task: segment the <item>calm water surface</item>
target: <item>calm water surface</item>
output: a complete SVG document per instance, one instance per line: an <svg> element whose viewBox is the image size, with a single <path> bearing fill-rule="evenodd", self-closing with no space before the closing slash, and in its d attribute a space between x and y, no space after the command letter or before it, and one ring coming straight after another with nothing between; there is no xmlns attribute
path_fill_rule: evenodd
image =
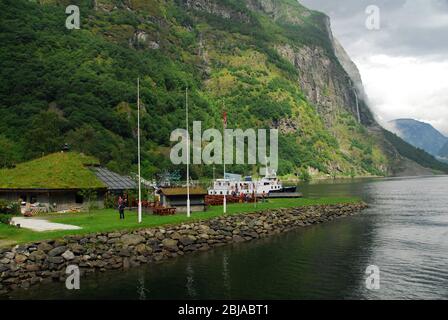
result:
<svg viewBox="0 0 448 320"><path fill-rule="evenodd" d="M81 279L81 290L75 292L66 290L63 283L54 283L42 286L25 292L17 292L13 298L40 299L262 299L448 299L448 177L430 177L426 178L409 178L326 182L301 186L301 191L308 197L331 196L360 196L371 206L360 215L298 230L266 239L215 249L209 252L193 254L155 265L148 265L125 272L110 272ZM381 288L375 292L365 288L365 270L368 265L377 265L381 272Z"/></svg>

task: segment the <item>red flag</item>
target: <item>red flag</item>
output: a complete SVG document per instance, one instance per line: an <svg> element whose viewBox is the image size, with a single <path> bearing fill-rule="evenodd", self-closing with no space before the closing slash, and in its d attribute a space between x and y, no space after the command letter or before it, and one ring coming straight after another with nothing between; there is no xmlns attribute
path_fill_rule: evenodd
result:
<svg viewBox="0 0 448 320"><path fill-rule="evenodd" d="M225 110L223 113L223 121L224 127L227 127L227 113Z"/></svg>

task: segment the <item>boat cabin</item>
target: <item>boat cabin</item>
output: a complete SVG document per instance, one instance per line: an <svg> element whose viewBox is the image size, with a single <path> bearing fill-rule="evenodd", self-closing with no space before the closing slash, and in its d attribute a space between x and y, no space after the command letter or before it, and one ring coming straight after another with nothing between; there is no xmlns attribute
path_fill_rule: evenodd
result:
<svg viewBox="0 0 448 320"><path fill-rule="evenodd" d="M267 195L271 192L277 192L283 189L281 182L275 177L264 177L260 180L253 181L251 177L247 177L243 180L219 179L214 181L213 187L208 190L208 195L235 195L246 194L251 195L255 193L258 196Z"/></svg>

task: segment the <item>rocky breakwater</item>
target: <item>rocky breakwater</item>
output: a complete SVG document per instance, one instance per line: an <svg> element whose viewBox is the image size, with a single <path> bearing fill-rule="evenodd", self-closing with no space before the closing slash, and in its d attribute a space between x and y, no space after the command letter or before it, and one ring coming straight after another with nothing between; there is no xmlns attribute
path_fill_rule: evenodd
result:
<svg viewBox="0 0 448 320"><path fill-rule="evenodd" d="M26 289L33 285L55 281L65 282L67 277L66 270L67 266L74 265L79 267L82 277L91 272L113 270L123 270L144 264L162 261L196 251L204 251L215 247L233 243L237 243L265 237L298 228L333 220L337 218L354 215L367 207L364 203L317 206L272 210L268 212L258 212L243 214L222 216L208 220L194 222L140 230L68 236L62 239L37 242L6 249L0 249L0 296L20 288Z"/></svg>

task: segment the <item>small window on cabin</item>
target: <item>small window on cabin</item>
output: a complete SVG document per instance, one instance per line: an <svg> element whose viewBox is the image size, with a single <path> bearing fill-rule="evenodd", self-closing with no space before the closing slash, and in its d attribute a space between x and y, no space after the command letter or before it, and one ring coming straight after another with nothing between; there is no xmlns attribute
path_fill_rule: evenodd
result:
<svg viewBox="0 0 448 320"><path fill-rule="evenodd" d="M75 203L79 204L83 204L84 200L83 196L79 194L76 194L75 199Z"/></svg>

